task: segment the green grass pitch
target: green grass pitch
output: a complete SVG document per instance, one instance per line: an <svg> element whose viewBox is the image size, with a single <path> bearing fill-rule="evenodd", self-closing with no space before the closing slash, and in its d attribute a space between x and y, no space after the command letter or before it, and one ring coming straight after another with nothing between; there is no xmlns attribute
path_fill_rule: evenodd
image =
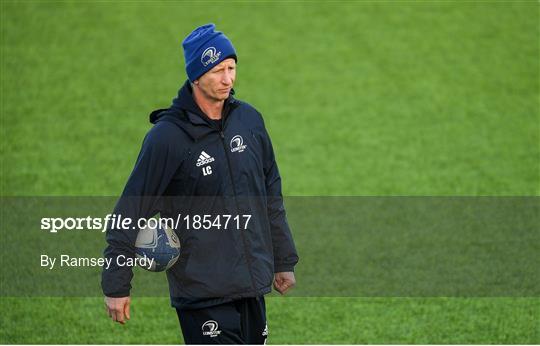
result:
<svg viewBox="0 0 540 346"><path fill-rule="evenodd" d="M195 26L212 21L233 40L239 56L236 96L256 106L263 114L274 144L286 195L325 195L536 196L540 193L539 60L539 6L537 1L324 2L95 2L1 1L1 196L118 195L131 170L145 132L150 128L146 115L153 109L167 107L185 78L180 41ZM539 298L454 298L270 297L267 302L271 343L540 343ZM101 298L1 298L0 343L178 343L182 341L175 313L166 298L134 298L132 320L124 327L107 320ZM313 236L313 241L324 242L324 234Z"/></svg>

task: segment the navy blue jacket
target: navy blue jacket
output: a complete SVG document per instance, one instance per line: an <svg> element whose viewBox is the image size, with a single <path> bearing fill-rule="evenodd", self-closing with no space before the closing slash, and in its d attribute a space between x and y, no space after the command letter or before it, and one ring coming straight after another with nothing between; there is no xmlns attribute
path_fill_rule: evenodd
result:
<svg viewBox="0 0 540 346"><path fill-rule="evenodd" d="M158 211L161 216L174 218L179 214L213 214L252 215L246 230L186 230L185 225L175 230L181 242L181 254L177 263L166 271L173 305L177 307L195 306L199 302L231 300L239 298L259 296L270 292L274 273L294 270L298 257L286 217L281 190L281 181L271 142L260 113L250 105L230 96L225 103L221 126L217 126L202 112L193 99L190 84L186 82L169 108L152 112L149 119L154 125L145 138L136 163L114 212L133 219L153 217ZM131 268L111 265L102 275L102 290L107 297L122 297L130 294L132 274ZM104 252L106 258L115 258L119 255L133 257L137 232L109 228L107 235L108 245Z"/></svg>

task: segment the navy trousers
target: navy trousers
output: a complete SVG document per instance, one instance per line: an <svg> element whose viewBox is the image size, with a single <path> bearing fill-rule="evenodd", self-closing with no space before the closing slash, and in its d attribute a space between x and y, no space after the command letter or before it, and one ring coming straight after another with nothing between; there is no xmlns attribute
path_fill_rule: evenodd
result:
<svg viewBox="0 0 540 346"><path fill-rule="evenodd" d="M268 333L264 296L252 298L245 298L222 304L198 309L176 309L178 315L183 336L186 344L265 344Z"/></svg>

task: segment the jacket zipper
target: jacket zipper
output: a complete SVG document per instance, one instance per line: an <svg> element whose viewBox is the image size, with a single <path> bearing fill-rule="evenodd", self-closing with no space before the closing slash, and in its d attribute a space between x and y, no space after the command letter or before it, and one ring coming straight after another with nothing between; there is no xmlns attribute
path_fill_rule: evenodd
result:
<svg viewBox="0 0 540 346"><path fill-rule="evenodd" d="M235 203L238 214L240 210L237 199L237 192L234 181L231 166L229 155L227 151L227 148L225 140L224 129L224 125L220 131L220 136L223 147L225 154L229 175L231 181L231 185L233 190L233 198ZM255 281L253 276L252 265L248 250L247 240L244 234L244 230L241 230L241 235L243 243L245 256L246 256L246 260L251 281L253 290L257 292Z"/></svg>

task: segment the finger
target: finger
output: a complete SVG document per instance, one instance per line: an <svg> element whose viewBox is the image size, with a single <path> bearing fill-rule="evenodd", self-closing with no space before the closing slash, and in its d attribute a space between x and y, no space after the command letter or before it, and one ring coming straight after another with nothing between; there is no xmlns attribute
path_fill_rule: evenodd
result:
<svg viewBox="0 0 540 346"><path fill-rule="evenodd" d="M289 288L289 283L286 281L282 283L281 288L283 293L285 293Z"/></svg>
<svg viewBox="0 0 540 346"><path fill-rule="evenodd" d="M130 318L130 306L129 302L127 302L124 307L124 313L127 320L131 319Z"/></svg>
<svg viewBox="0 0 540 346"><path fill-rule="evenodd" d="M124 314L123 311L116 311L115 317L116 315L116 321L122 324L126 323L125 322L124 318Z"/></svg>
<svg viewBox="0 0 540 346"><path fill-rule="evenodd" d="M283 280L278 280L277 282L276 280L276 284L280 289L282 288L284 284Z"/></svg>
<svg viewBox="0 0 540 346"><path fill-rule="evenodd" d="M284 290L285 288L283 284L278 284L276 288L278 292L282 295L284 294Z"/></svg>
<svg viewBox="0 0 540 346"><path fill-rule="evenodd" d="M124 311L120 308L119 308L115 305L114 309L112 309L113 319L113 320L117 322L122 323L124 322Z"/></svg>

